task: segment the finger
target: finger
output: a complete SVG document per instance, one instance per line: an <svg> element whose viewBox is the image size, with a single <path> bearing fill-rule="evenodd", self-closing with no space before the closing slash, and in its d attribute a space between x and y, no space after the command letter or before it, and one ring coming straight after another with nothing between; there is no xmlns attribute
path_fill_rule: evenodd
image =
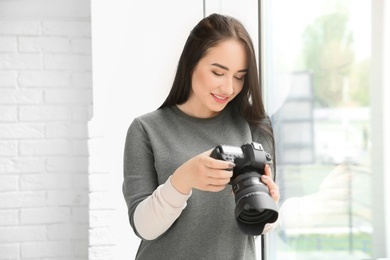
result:
<svg viewBox="0 0 390 260"><path fill-rule="evenodd" d="M269 193L273 200L278 204L278 203L280 199L280 194L279 187L269 176L263 175L262 178L263 184L264 182L267 186L269 190Z"/></svg>
<svg viewBox="0 0 390 260"><path fill-rule="evenodd" d="M226 179L230 180L233 174L233 171L231 170L210 170L208 173L208 177L216 179Z"/></svg>
<svg viewBox="0 0 390 260"><path fill-rule="evenodd" d="M270 190L270 195L275 202L278 203L280 198L280 193L278 189L272 189L274 190Z"/></svg>
<svg viewBox="0 0 390 260"><path fill-rule="evenodd" d="M268 176L272 178L272 173L271 168L267 163L264 168L264 173L267 177Z"/></svg>
<svg viewBox="0 0 390 260"><path fill-rule="evenodd" d="M210 185L214 185L218 186L223 185L227 185L230 181L230 177L220 177L222 178L209 177L207 181L208 184Z"/></svg>
<svg viewBox="0 0 390 260"><path fill-rule="evenodd" d="M278 186L273 180L270 176L266 175L262 175L261 177L261 181L268 186L269 190L279 190L279 187Z"/></svg>
<svg viewBox="0 0 390 260"><path fill-rule="evenodd" d="M233 162L216 159L209 157L205 162L206 167L210 168L211 169L217 169L228 170L232 170L235 165Z"/></svg>

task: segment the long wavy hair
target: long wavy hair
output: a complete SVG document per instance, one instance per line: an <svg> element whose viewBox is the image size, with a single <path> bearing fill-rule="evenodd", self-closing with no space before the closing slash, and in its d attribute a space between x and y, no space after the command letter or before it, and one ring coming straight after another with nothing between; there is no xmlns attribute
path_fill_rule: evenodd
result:
<svg viewBox="0 0 390 260"><path fill-rule="evenodd" d="M241 115L250 125L259 127L263 130L271 137L273 147L274 145L273 132L269 118L266 113L264 107L262 93L262 87L260 83L253 43L249 34L243 25L240 21L232 17L214 13L202 19L193 29L187 39L178 63L176 74L170 92L160 108L178 105L185 103L188 99L190 94L192 77L194 69L201 58L206 55L208 49L216 46L221 42L230 39L237 40L242 43L246 50L248 71L245 77L242 91L228 104L235 107Z"/></svg>

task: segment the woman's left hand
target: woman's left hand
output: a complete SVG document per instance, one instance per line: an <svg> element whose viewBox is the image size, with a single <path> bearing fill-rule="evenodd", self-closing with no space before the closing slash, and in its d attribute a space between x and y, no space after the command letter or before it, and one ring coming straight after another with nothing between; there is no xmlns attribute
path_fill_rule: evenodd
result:
<svg viewBox="0 0 390 260"><path fill-rule="evenodd" d="M279 205L278 204L280 197L279 187L273 180L273 178L270 166L269 165L265 165L264 171L264 175L262 175L261 179L263 183L267 185L271 196L277 205Z"/></svg>

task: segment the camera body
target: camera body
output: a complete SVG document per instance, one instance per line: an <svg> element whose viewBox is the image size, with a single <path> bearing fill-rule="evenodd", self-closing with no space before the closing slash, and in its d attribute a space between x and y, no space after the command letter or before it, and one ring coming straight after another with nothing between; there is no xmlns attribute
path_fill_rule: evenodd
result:
<svg viewBox="0 0 390 260"><path fill-rule="evenodd" d="M210 156L213 158L226 161L230 161L236 165L233 169L233 175L230 180L229 184L232 184L234 179L241 174L244 174L249 171L255 171L262 175L263 175L263 171L266 164L272 164L272 157L269 153L265 151L260 143L253 142L244 144L240 147L225 145L219 145L215 147ZM233 187L234 193L238 188Z"/></svg>
<svg viewBox="0 0 390 260"><path fill-rule="evenodd" d="M256 142L242 144L240 147L225 145L219 145L214 148L210 155L212 158L231 162L235 164L233 168L233 175L230 181L235 198L236 205L235 212L237 223L242 232L251 235L258 235L262 234L265 224L275 222L278 217L278 208L276 204L270 196L268 188L261 180L261 175L263 175L265 164L272 164L272 156L264 150L261 144Z"/></svg>

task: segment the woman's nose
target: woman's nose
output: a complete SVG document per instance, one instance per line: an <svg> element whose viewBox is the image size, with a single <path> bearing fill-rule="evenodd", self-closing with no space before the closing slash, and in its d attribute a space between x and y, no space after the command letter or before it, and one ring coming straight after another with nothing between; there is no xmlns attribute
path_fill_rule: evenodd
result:
<svg viewBox="0 0 390 260"><path fill-rule="evenodd" d="M234 92L234 90L233 79L229 78L227 78L224 82L222 86L221 87L222 92L223 92L222 94L229 96L233 94Z"/></svg>

